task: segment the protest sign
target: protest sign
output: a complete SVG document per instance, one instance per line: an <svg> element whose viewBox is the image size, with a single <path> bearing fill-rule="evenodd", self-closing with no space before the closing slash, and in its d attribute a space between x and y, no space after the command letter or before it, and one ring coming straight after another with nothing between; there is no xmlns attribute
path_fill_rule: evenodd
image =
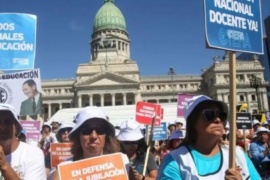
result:
<svg viewBox="0 0 270 180"><path fill-rule="evenodd" d="M143 124L150 125L152 124L152 122L154 114L156 114L156 118L155 125L160 125L161 117L162 109L161 111L161 106L157 104L155 104L144 102L138 102L136 106L136 121Z"/></svg>
<svg viewBox="0 0 270 180"><path fill-rule="evenodd" d="M237 113L236 116L237 129L252 129L252 122L251 113Z"/></svg>
<svg viewBox="0 0 270 180"><path fill-rule="evenodd" d="M168 139L167 129L167 125L166 122L161 122L160 126L154 126L153 135L152 141L160 140L164 140ZM148 126L146 129L146 134L150 133L151 126Z"/></svg>
<svg viewBox="0 0 270 180"><path fill-rule="evenodd" d="M29 14L11 13L0 13L0 70L20 70L33 69L34 67L35 56L36 46L36 36L37 16Z"/></svg>
<svg viewBox="0 0 270 180"><path fill-rule="evenodd" d="M194 96L195 95L187 94L178 94L177 101L177 116L179 117L183 117L184 115L184 107L185 107L188 100Z"/></svg>
<svg viewBox="0 0 270 180"><path fill-rule="evenodd" d="M263 33L261 19L261 9L260 0L204 0L205 19L206 37L207 45L212 48L216 48L235 51L252 53L263 54Z"/></svg>
<svg viewBox="0 0 270 180"><path fill-rule="evenodd" d="M13 105L16 110L19 114L21 116L41 115L43 113L42 110L42 96L41 92L42 92L41 86L40 73L39 69L33 69L35 70L23 71L14 73L2 74L0 76L0 103L5 103Z"/></svg>
<svg viewBox="0 0 270 180"><path fill-rule="evenodd" d="M71 153L71 143L52 143L50 144L51 152L51 167L56 168L58 164L59 164L67 159L72 157L73 155Z"/></svg>
<svg viewBox="0 0 270 180"><path fill-rule="evenodd" d="M41 136L40 129L41 131L40 127L41 123L40 121L30 121L20 120L20 122L23 128L26 132L26 142L28 143L33 142L31 141L38 142L40 139L40 134Z"/></svg>
<svg viewBox="0 0 270 180"><path fill-rule="evenodd" d="M63 163L59 165L58 164L58 168L59 176L60 180L81 180L79 179L86 180L106 179L115 180L128 180L128 178L126 170L121 153L115 153L113 154L105 155L91 158L77 161L70 163Z"/></svg>

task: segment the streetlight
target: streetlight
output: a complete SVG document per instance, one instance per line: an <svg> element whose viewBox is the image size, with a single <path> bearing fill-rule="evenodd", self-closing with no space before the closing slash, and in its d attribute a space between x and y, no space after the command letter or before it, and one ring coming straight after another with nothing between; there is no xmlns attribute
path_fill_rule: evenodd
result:
<svg viewBox="0 0 270 180"><path fill-rule="evenodd" d="M174 92L175 94L174 87L174 81L173 76L177 74L176 73L173 67L170 67L169 70L168 75L172 76L171 77L171 82L172 92L173 98L173 102L175 102L174 97Z"/></svg>
<svg viewBox="0 0 270 180"><path fill-rule="evenodd" d="M259 113L260 113L261 109L262 111L261 105L261 101L260 101L261 99L260 98L259 89L261 85L261 78L258 77L254 75L253 78L250 79L250 87L255 88L256 91L257 101Z"/></svg>

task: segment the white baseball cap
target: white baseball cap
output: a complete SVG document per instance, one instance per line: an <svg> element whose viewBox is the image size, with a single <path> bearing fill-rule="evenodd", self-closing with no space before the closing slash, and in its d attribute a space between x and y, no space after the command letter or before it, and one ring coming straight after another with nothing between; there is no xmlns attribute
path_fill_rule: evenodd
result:
<svg viewBox="0 0 270 180"><path fill-rule="evenodd" d="M16 119L15 123L17 123L20 129L18 129L19 132L23 131L21 130L23 129L21 124L18 118L18 116L16 112L14 107L12 105L8 104L4 104L0 103L0 111L5 111L10 112L14 119L15 121Z"/></svg>
<svg viewBox="0 0 270 180"><path fill-rule="evenodd" d="M259 124L261 125L262 124L258 121L260 120L254 119L252 122L252 126Z"/></svg>
<svg viewBox="0 0 270 180"><path fill-rule="evenodd" d="M176 130L172 132L169 138L169 140L178 139L184 139L184 135L182 131L180 130Z"/></svg>
<svg viewBox="0 0 270 180"><path fill-rule="evenodd" d="M50 128L51 131L52 128L49 122L45 122L42 126L42 128L46 126Z"/></svg>
<svg viewBox="0 0 270 180"><path fill-rule="evenodd" d="M269 129L268 129L264 127L259 127L255 133L257 134L261 132L265 132L270 133Z"/></svg>
<svg viewBox="0 0 270 180"><path fill-rule="evenodd" d="M168 124L168 128L171 126L176 126L175 122L169 122Z"/></svg>
<svg viewBox="0 0 270 180"><path fill-rule="evenodd" d="M143 138L144 137L142 133L140 128L140 124L134 120L125 120L127 121L123 121L120 126L120 131L117 137L118 140L121 141L137 141Z"/></svg>
<svg viewBox="0 0 270 180"><path fill-rule="evenodd" d="M107 116L106 115L102 110L101 108L94 106L89 106L81 109L76 116L75 120L76 124L73 128L69 135L69 138L72 139L75 133L75 131L79 129L83 124L85 122L88 120L95 119L99 119L105 122L108 127L109 133L110 134L115 135L115 129L113 125L107 120Z"/></svg>
<svg viewBox="0 0 270 180"><path fill-rule="evenodd" d="M261 125L266 126L264 125L269 125L267 121L266 121Z"/></svg>
<svg viewBox="0 0 270 180"><path fill-rule="evenodd" d="M69 128L73 129L73 128L75 125L75 123L71 122L65 122L64 124L63 122L56 133L56 137L59 142L60 142L61 137L60 136L60 132L62 129Z"/></svg>
<svg viewBox="0 0 270 180"><path fill-rule="evenodd" d="M187 121L187 119L188 117L198 105L204 102L213 102L218 104L221 105L223 111L227 113L228 113L228 107L225 103L221 101L215 100L212 99L207 96L203 95L197 95L199 96L194 96L186 102L186 104L184 108L184 116Z"/></svg>

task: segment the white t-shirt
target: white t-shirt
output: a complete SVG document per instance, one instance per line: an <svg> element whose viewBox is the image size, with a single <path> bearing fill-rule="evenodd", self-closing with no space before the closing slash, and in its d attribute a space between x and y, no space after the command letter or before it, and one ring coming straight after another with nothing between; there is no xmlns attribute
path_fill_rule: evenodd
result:
<svg viewBox="0 0 270 180"><path fill-rule="evenodd" d="M44 155L43 153L38 147L32 146L23 142L20 142L20 143L16 150L10 154L6 155L6 158L9 163L15 172L19 175L21 179L26 180L46 180L46 175L44 159Z"/></svg>
<svg viewBox="0 0 270 180"><path fill-rule="evenodd" d="M45 149L48 147L48 144L53 143L57 143L56 135L55 134L51 132L50 135L45 138L44 143L42 148Z"/></svg>

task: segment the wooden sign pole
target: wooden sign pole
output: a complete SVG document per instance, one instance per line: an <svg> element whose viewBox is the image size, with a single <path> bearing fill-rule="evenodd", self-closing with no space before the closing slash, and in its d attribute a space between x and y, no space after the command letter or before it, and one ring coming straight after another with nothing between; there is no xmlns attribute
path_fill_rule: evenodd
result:
<svg viewBox="0 0 270 180"><path fill-rule="evenodd" d="M156 120L156 113L153 117L152 122L150 133L151 134L147 133L147 136L150 136L146 139L148 140L147 143L147 147L148 145L147 149L145 159L143 171L143 174L141 175L145 176L146 174L147 167L148 163L149 156L152 145L152 141L153 137L154 128Z"/></svg>
<svg viewBox="0 0 270 180"><path fill-rule="evenodd" d="M229 146L229 168L235 169L235 165L236 147L236 97L237 99L236 94L236 53L232 51L229 51L230 58L229 61L229 75L230 79L229 83L230 87L230 115L229 119L230 125Z"/></svg>

